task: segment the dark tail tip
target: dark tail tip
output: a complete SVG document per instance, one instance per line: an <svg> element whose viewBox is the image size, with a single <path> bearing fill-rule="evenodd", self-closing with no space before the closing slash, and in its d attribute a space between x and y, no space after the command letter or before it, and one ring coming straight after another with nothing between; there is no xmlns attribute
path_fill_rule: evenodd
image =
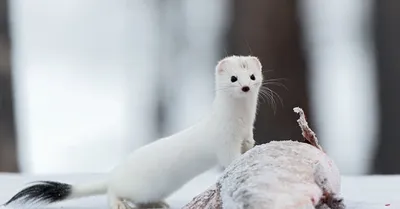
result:
<svg viewBox="0 0 400 209"><path fill-rule="evenodd" d="M72 186L68 184L50 181L41 181L37 182L34 182L35 184L31 186L27 187L16 194L8 201L3 205L6 206L10 204L17 201L22 203L35 202L39 202L48 204L64 200L68 198L71 194L72 190Z"/></svg>

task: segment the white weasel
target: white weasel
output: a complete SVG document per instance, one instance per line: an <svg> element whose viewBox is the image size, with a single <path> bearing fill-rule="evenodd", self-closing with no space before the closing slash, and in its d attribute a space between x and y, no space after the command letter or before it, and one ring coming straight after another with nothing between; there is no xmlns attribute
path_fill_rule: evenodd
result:
<svg viewBox="0 0 400 209"><path fill-rule="evenodd" d="M216 84L215 97L211 113L201 120L195 125L168 137L162 138L140 148L131 153L126 160L114 168L104 181L77 185L71 185L57 182L47 181L40 182L24 189L11 198L5 205L18 200L27 202L34 201L49 203L75 198L107 193L110 209L127 209L125 201L132 203L139 207L169 207L163 200L179 189L194 177L216 165L226 167L242 153L254 147L253 132L253 125L255 120L259 90L263 82L262 66L258 58L251 56L230 56L221 60L216 67L215 72Z"/></svg>

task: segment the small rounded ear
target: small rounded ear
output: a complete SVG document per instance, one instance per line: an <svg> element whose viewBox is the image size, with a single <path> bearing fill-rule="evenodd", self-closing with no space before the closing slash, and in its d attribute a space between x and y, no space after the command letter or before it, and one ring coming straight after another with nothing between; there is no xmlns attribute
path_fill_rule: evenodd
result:
<svg viewBox="0 0 400 209"><path fill-rule="evenodd" d="M221 60L220 60L217 65L216 67L216 71L217 73L221 73L225 70L227 62L227 59L225 58Z"/></svg>
<svg viewBox="0 0 400 209"><path fill-rule="evenodd" d="M257 57L253 56L249 56L249 58L251 61L252 62L256 65L259 70L262 71L262 65L260 61Z"/></svg>

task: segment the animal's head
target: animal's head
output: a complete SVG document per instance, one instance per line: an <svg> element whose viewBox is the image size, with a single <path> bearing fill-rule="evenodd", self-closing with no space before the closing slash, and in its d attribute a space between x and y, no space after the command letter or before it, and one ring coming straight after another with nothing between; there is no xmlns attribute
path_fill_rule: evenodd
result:
<svg viewBox="0 0 400 209"><path fill-rule="evenodd" d="M236 98L242 98L247 97L253 95L257 96L263 81L262 66L258 58L253 56L231 56L223 59L219 62L216 68L216 90L217 94L224 94Z"/></svg>

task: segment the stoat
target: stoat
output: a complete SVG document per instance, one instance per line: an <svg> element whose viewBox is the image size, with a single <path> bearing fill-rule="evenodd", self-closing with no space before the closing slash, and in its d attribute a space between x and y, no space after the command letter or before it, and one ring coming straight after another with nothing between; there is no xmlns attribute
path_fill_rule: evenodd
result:
<svg viewBox="0 0 400 209"><path fill-rule="evenodd" d="M73 185L51 181L41 181L24 189L11 198L5 205L20 200L24 202L32 201L46 203L51 203L76 198L102 194L107 194L110 209L127 209L126 201L140 207L146 207L169 208L168 204L164 200L170 195L199 174L217 165L226 167L243 153L250 149L254 146L253 131L253 125L255 121L258 97L263 78L262 73L262 66L258 58L251 56L229 56L219 61L215 70L215 97L211 112L196 124L171 136L159 139L134 151L121 163L112 170L102 181Z"/></svg>

